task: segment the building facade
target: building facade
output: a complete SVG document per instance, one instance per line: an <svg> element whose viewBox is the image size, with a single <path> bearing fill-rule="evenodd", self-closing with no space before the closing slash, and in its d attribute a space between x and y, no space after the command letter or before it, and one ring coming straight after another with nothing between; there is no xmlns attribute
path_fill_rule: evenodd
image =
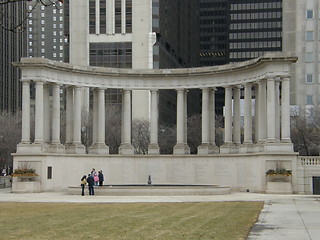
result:
<svg viewBox="0 0 320 240"><path fill-rule="evenodd" d="M0 7L1 16L0 39L0 57L1 61L0 70L1 74L0 79L0 110L5 111L16 112L21 110L21 92L20 71L12 65L12 62L18 62L21 57L25 57L27 54L27 38L25 30L24 32L26 26L24 20L26 16L26 7L24 2L20 2L18 3L13 3L4 5ZM12 31L4 28L12 28Z"/></svg>
<svg viewBox="0 0 320 240"><path fill-rule="evenodd" d="M61 62L64 60L64 45L66 38L64 32L64 19L63 6L61 2L59 2L55 5L45 6L41 4L37 4L32 1L28 3L28 11L30 11L28 19L28 26L27 30L28 36L28 57L41 57Z"/></svg>
<svg viewBox="0 0 320 240"><path fill-rule="evenodd" d="M292 72L291 101L291 105L296 105L303 108L306 106L319 105L320 103L320 95L319 56L319 43L320 39L319 32L319 6L320 2L317 0L308 0L300 1L297 0L289 2L284 2L284 27L283 32L284 36L283 41L283 50L287 52L293 52L298 58L297 64L293 67Z"/></svg>

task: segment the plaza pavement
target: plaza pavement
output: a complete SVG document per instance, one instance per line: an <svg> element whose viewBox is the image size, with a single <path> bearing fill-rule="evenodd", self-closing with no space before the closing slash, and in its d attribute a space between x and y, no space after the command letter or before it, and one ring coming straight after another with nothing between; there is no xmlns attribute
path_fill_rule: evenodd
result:
<svg viewBox="0 0 320 240"><path fill-rule="evenodd" d="M267 194L245 193L234 193L226 195L196 196L87 196L83 197L79 195L68 195L67 193L55 192L51 192L27 194L14 194L10 193L10 189L0 189L0 202L59 202L82 203L118 203L141 202L191 202L226 201L264 201L264 206L255 225L253 227L249 235L248 240L320 240L320 195L277 195Z"/></svg>

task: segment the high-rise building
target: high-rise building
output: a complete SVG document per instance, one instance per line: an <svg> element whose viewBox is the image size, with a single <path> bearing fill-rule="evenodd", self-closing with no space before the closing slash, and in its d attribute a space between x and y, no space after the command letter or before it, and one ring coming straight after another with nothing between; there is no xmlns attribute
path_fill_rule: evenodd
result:
<svg viewBox="0 0 320 240"><path fill-rule="evenodd" d="M41 4L37 4L32 1L28 3L28 11L33 11L29 14L28 21L28 26L27 30L28 34L28 57L42 57L50 59L57 61L64 61L64 43L66 40L64 32L63 4L60 2L54 5L45 6Z"/></svg>
<svg viewBox="0 0 320 240"><path fill-rule="evenodd" d="M27 52L27 40L24 21L26 12L26 6L24 2L18 2L16 3L12 3L1 5L0 11L1 15L1 25L5 27L0 27L0 73L0 110L14 112L21 110L21 92L20 71L12 65L12 62L19 62L21 57L25 57ZM11 28L12 31L5 29L6 27Z"/></svg>
<svg viewBox="0 0 320 240"><path fill-rule="evenodd" d="M320 40L319 25L320 14L319 1L309 0L300 1L296 0L284 1L283 32L283 50L286 52L292 52L298 57L298 61L292 66L291 89L291 105L295 105L304 107L307 106L320 105L320 80L319 63L320 59L319 52L319 42Z"/></svg>

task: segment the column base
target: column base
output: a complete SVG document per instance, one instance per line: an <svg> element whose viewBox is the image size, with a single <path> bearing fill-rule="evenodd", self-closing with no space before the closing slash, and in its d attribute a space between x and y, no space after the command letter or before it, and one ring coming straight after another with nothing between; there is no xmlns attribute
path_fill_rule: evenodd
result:
<svg viewBox="0 0 320 240"><path fill-rule="evenodd" d="M91 154L109 154L109 147L105 144L101 143L101 144L98 143L94 143L94 145L93 143L91 147L90 145L89 152Z"/></svg>
<svg viewBox="0 0 320 240"><path fill-rule="evenodd" d="M134 147L129 143L122 143L119 148L119 154L126 155L133 155L134 153Z"/></svg>
<svg viewBox="0 0 320 240"><path fill-rule="evenodd" d="M265 151L272 152L293 152L293 144L290 142L277 142L275 143L266 143L264 149L265 147Z"/></svg>
<svg viewBox="0 0 320 240"><path fill-rule="evenodd" d="M150 143L148 147L148 154L151 155L159 155L160 153L160 149L158 144L156 143Z"/></svg>
<svg viewBox="0 0 320 240"><path fill-rule="evenodd" d="M19 143L17 146L17 153L38 153L45 152L47 147L47 145L43 143L32 143L34 144L28 143Z"/></svg>
<svg viewBox="0 0 320 240"><path fill-rule="evenodd" d="M65 146L65 153L70 154L84 154L86 153L85 149L85 145L84 147L81 143L74 143L66 145Z"/></svg>
<svg viewBox="0 0 320 240"><path fill-rule="evenodd" d="M253 153L255 149L255 145L252 143L245 143L241 145L240 148L240 153Z"/></svg>
<svg viewBox="0 0 320 240"><path fill-rule="evenodd" d="M219 147L215 146L217 145L212 145L208 143L205 143L201 144L198 148L198 154L200 155L215 154L219 153Z"/></svg>
<svg viewBox="0 0 320 240"><path fill-rule="evenodd" d="M190 154L190 150L189 146L185 143L178 143L174 146L173 150L173 154L175 155L182 154Z"/></svg>
<svg viewBox="0 0 320 240"><path fill-rule="evenodd" d="M56 144L54 143L50 144L49 144L47 148L47 151L50 153L65 153L65 146L59 143Z"/></svg>
<svg viewBox="0 0 320 240"><path fill-rule="evenodd" d="M226 143L221 146L220 147L220 153L225 153L229 154L234 153L239 153L240 151L240 146L238 145L236 145L232 143Z"/></svg>

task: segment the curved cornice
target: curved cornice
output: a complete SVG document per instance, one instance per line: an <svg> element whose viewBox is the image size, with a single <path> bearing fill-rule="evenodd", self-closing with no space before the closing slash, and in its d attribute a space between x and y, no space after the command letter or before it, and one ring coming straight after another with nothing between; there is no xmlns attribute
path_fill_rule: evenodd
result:
<svg viewBox="0 0 320 240"><path fill-rule="evenodd" d="M218 66L182 69L157 69L153 70L147 69L140 70L83 66L75 66L71 64L58 62L42 58L22 58L20 63L14 63L14 65L22 69L22 81L36 81L53 82L62 85L71 85L84 86L96 88L144 89L166 89L189 88L219 87L237 85L242 85L249 82L254 82L271 77L285 77L290 76L290 65L298 60L297 58L289 54L281 53L270 53L262 57L244 62Z"/></svg>

